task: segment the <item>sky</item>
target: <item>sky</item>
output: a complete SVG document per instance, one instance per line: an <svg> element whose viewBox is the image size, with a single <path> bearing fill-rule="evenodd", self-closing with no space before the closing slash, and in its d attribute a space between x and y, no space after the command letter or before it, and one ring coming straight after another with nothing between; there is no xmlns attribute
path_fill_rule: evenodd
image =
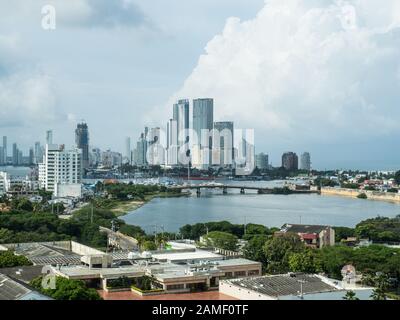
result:
<svg viewBox="0 0 400 320"><path fill-rule="evenodd" d="M137 138L145 125L164 127L171 116L173 102L180 98L211 97L215 99L215 120L232 120L237 128L255 129L256 152L268 153L273 164L277 166L284 151L310 151L314 168L400 169L400 153L398 146L400 110L400 1L386 0L384 6L377 0L83 0L0 0L0 136L5 135L26 149L38 140L44 142L46 130L53 129L55 143L73 144L76 124L84 119L89 125L91 145L123 152L125 137ZM56 30L45 30L42 26L42 7L49 4L56 10Z"/></svg>

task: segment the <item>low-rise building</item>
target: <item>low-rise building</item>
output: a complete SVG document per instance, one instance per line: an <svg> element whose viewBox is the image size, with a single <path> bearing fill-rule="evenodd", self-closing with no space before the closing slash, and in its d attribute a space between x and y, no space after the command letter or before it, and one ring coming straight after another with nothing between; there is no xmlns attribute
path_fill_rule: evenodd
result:
<svg viewBox="0 0 400 320"><path fill-rule="evenodd" d="M315 248L321 248L325 246L335 246L335 232L333 228L329 226L313 225L289 224L285 224L280 231L275 234L277 236L284 234L290 233L297 234L300 238L307 246Z"/></svg>
<svg viewBox="0 0 400 320"><path fill-rule="evenodd" d="M348 290L353 291L360 300L370 300L373 288L355 287L347 288L345 284L339 281L333 280L320 275L310 274L296 274L292 273L288 274L250 278L244 279L239 279L225 280L221 281L219 288L220 293L227 295L240 300L342 300Z"/></svg>

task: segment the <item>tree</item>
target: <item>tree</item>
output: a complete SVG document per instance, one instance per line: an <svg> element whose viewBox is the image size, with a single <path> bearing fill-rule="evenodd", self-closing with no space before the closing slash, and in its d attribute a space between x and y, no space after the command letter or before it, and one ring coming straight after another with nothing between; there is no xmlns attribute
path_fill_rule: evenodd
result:
<svg viewBox="0 0 400 320"><path fill-rule="evenodd" d="M291 254L300 252L306 249L304 245L296 234L292 234L288 233L280 236L275 237L267 241L263 249L266 257L267 265L267 270L269 273L276 274L285 273L290 270L289 265L289 258Z"/></svg>
<svg viewBox="0 0 400 320"><path fill-rule="evenodd" d="M400 185L400 171L397 171L395 174L394 180L395 179L397 185Z"/></svg>
<svg viewBox="0 0 400 320"><path fill-rule="evenodd" d="M238 239L235 235L229 233L217 231L213 231L208 234L209 235L204 236L205 241L207 246L211 246L216 247L222 249L235 251L236 249L237 251Z"/></svg>
<svg viewBox="0 0 400 320"><path fill-rule="evenodd" d="M142 250L147 251L152 251L157 250L157 244L156 246L155 242L151 241L145 241L142 246Z"/></svg>
<svg viewBox="0 0 400 320"><path fill-rule="evenodd" d="M360 299L356 297L356 293L353 291L347 291L346 295L343 298L343 300L350 300L348 301L352 300L353 301L358 300Z"/></svg>
<svg viewBox="0 0 400 320"><path fill-rule="evenodd" d="M368 199L368 197L365 193L361 193L356 197L359 199Z"/></svg>
<svg viewBox="0 0 400 320"><path fill-rule="evenodd" d="M57 300L80 300L84 301L93 300L102 300L98 293L95 289L88 288L83 281L77 280L72 280L61 277L56 277L56 284L55 289L44 289L42 286L42 276L41 276L31 281L30 285L34 288L40 292Z"/></svg>
<svg viewBox="0 0 400 320"><path fill-rule="evenodd" d="M10 251L6 251L4 252L0 252L0 268L9 268L23 266L31 266L32 264L26 257L22 256L18 256L13 253L15 252Z"/></svg>
<svg viewBox="0 0 400 320"><path fill-rule="evenodd" d="M248 241L243 250L244 257L247 259L260 262L263 264L263 265L264 270L267 266L267 262L265 254L263 250L263 248L267 242L268 238L266 235L258 235L254 236Z"/></svg>
<svg viewBox="0 0 400 320"><path fill-rule="evenodd" d="M300 252L292 253L289 257L289 267L292 272L317 273L322 272L322 263L318 254L319 252L313 249L307 248Z"/></svg>
<svg viewBox="0 0 400 320"><path fill-rule="evenodd" d="M385 274L381 274L376 277L375 282L376 287L373 291L371 297L374 300L387 300L387 296L386 292L387 292L389 285L388 278Z"/></svg>

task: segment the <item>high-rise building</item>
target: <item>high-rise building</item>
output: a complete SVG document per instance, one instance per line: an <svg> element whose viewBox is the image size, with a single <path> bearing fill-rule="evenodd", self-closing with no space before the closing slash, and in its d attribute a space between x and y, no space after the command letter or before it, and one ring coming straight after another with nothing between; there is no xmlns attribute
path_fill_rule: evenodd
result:
<svg viewBox="0 0 400 320"><path fill-rule="evenodd" d="M75 140L77 148L82 150L82 168L85 169L89 168L89 134L88 127L86 123L81 123L77 125L77 128L75 132Z"/></svg>
<svg viewBox="0 0 400 320"><path fill-rule="evenodd" d="M214 125L213 148L213 158L212 165L218 165L222 167L232 166L234 158L234 122L215 122Z"/></svg>
<svg viewBox="0 0 400 320"><path fill-rule="evenodd" d="M66 151L63 145L46 145L45 153L43 158L43 162L39 164L39 179L40 187L48 191L55 192L57 184L80 184L82 181L82 150L78 149Z"/></svg>
<svg viewBox="0 0 400 320"><path fill-rule="evenodd" d="M51 145L53 144L53 132L52 130L48 130L47 132L46 130L46 144Z"/></svg>
<svg viewBox="0 0 400 320"><path fill-rule="evenodd" d="M148 129L146 127L145 133L142 133L136 145L136 150L135 154L136 154L135 160L135 164L140 167L147 166L148 162L147 161L147 147L148 147L146 138L148 133Z"/></svg>
<svg viewBox="0 0 400 320"><path fill-rule="evenodd" d="M256 155L256 167L261 170L263 170L268 169L269 165L269 156L267 154L261 153Z"/></svg>
<svg viewBox="0 0 400 320"><path fill-rule="evenodd" d="M300 162L300 168L301 170L305 170L310 171L311 169L311 156L309 152L305 152L301 155Z"/></svg>
<svg viewBox="0 0 400 320"><path fill-rule="evenodd" d="M167 125L167 164L174 166L181 164L179 160L180 158L179 154L183 153L185 156L188 149L188 144L184 151L182 147L189 142L189 120L190 102L186 99L182 99L173 105L173 119L170 120Z"/></svg>
<svg viewBox="0 0 400 320"><path fill-rule="evenodd" d="M125 140L125 151L124 162L130 164L132 163L132 161L131 154L132 156L131 147L131 138L129 137L128 136Z"/></svg>
<svg viewBox="0 0 400 320"><path fill-rule="evenodd" d="M7 164L8 160L8 153L7 144L8 146L7 140L7 136L3 136L3 154L4 154L3 158L4 164Z"/></svg>
<svg viewBox="0 0 400 320"><path fill-rule="evenodd" d="M177 134L178 130L177 129L177 122L172 119L170 119L167 124L167 160L166 162L168 166L176 166L179 164L178 161L178 153Z"/></svg>
<svg viewBox="0 0 400 320"><path fill-rule="evenodd" d="M161 128L157 127L155 128L151 128L148 133L147 140L147 152L146 150L147 162L151 165L163 165L165 156L164 153L164 149L161 145L160 143L161 137Z"/></svg>
<svg viewBox="0 0 400 320"><path fill-rule="evenodd" d="M192 142L193 146L192 159L194 167L202 169L207 169L212 161L212 133L214 122L214 103L213 99L195 99L193 102L193 132L195 136Z"/></svg>
<svg viewBox="0 0 400 320"><path fill-rule="evenodd" d="M37 164L42 162L43 160L43 149L39 141L35 143L34 152L34 163Z"/></svg>
<svg viewBox="0 0 400 320"><path fill-rule="evenodd" d="M0 196L1 196L7 192L9 192L8 191L10 187L10 179L7 173L5 172L1 172L0 170Z"/></svg>
<svg viewBox="0 0 400 320"><path fill-rule="evenodd" d="M5 164L4 149L1 145L0 150L0 166L4 166Z"/></svg>
<svg viewBox="0 0 400 320"><path fill-rule="evenodd" d="M19 164L19 151L16 143L13 143L13 147L12 160L12 165L14 166L18 166Z"/></svg>
<svg viewBox="0 0 400 320"><path fill-rule="evenodd" d="M298 157L296 153L292 152L286 152L288 153L284 153L282 157L282 167L286 169L287 170L298 170Z"/></svg>
<svg viewBox="0 0 400 320"><path fill-rule="evenodd" d="M34 154L34 148L30 148L29 151L29 165L33 165L35 161Z"/></svg>

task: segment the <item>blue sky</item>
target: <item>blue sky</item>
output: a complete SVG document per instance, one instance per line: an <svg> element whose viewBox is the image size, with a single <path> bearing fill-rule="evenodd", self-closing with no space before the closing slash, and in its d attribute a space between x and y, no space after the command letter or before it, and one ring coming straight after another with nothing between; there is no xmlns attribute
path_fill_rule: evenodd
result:
<svg viewBox="0 0 400 320"><path fill-rule="evenodd" d="M56 142L72 144L74 127L82 118L88 122L92 145L123 151L125 136L137 139L144 125L164 126L172 111L172 102L178 98L215 97L216 119L235 121L237 127L255 129L257 151L269 153L274 164L278 164L281 152L292 150L298 152L311 151L315 168L340 168L395 169L400 167L397 145L400 95L400 6L397 0L387 0L384 7L374 0L324 1L308 0L204 0L20 0L10 1L0 0L0 135L7 134L10 141L18 141L25 149L37 140L44 140L45 130L53 129ZM55 31L44 31L41 27L41 7L50 3L57 9L57 27Z"/></svg>

